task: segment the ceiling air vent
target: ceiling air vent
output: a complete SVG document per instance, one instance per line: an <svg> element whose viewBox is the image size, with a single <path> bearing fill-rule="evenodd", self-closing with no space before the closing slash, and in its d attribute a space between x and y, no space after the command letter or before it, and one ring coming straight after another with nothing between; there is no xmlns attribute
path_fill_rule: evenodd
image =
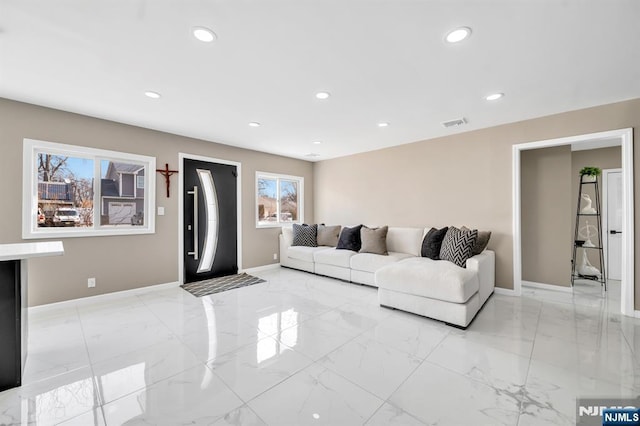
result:
<svg viewBox="0 0 640 426"><path fill-rule="evenodd" d="M463 125L467 123L466 119L463 116L462 118L446 121L441 124L446 128L454 127Z"/></svg>
<svg viewBox="0 0 640 426"><path fill-rule="evenodd" d="M308 153L310 154L306 154L305 157L316 158L314 157L319 157L320 155L321 154L313 153Z"/></svg>

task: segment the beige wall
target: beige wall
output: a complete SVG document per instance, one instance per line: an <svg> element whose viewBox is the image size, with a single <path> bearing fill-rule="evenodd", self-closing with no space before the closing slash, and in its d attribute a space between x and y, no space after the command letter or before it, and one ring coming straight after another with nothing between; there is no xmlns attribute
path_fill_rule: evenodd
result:
<svg viewBox="0 0 640 426"><path fill-rule="evenodd" d="M273 254L278 252L278 228L255 229L255 171L262 171L301 176L305 178L305 221L313 222L313 165L308 162L188 138L8 100L0 98L0 192L3 202L0 225L0 243L21 242L22 156L22 140L26 138L154 156L159 166L167 163L174 169L178 167L178 153L183 152L238 162L242 162L242 225L243 267L248 268L274 263ZM178 281L178 178L172 177L171 198L167 199L164 183L158 174L156 197L157 205L165 207L165 216L156 217L156 233L152 235L73 238L64 239L65 253L64 257L36 259L30 263L29 305L36 305L158 284ZM88 277L97 277L97 288L87 289Z"/></svg>
<svg viewBox="0 0 640 426"><path fill-rule="evenodd" d="M512 229L512 145L520 143L640 126L640 99L628 101L544 117L385 149L316 163L314 168L315 210L315 221L330 223L353 223L357 222L406 226L421 226L466 225L494 231L489 247L497 253L497 287L513 288ZM635 172L635 223L640 216L639 177ZM640 153L637 148L634 152L634 171L640 164ZM635 291L636 307L640 307L640 284ZM635 250L635 266L640 265L640 250ZM636 247L640 247L640 233L636 233Z"/></svg>
<svg viewBox="0 0 640 426"><path fill-rule="evenodd" d="M570 216L566 213L571 210L571 166L572 160L571 147L566 146L523 151L521 155L521 223L522 247L522 280L532 282L563 286L571 286L572 235L569 231L573 229Z"/></svg>

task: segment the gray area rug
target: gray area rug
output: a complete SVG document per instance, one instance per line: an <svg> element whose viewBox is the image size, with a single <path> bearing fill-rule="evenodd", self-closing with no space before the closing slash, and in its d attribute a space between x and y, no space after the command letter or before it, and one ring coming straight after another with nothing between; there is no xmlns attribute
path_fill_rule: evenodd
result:
<svg viewBox="0 0 640 426"><path fill-rule="evenodd" d="M231 275L207 280L183 284L181 287L185 290L197 297L201 297L233 289L252 285L264 282L267 282L263 279L244 273L235 275Z"/></svg>

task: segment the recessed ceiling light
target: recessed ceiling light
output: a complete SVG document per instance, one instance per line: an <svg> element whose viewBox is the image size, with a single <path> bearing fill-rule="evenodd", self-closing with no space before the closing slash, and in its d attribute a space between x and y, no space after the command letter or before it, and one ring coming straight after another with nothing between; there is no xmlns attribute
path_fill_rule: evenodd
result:
<svg viewBox="0 0 640 426"><path fill-rule="evenodd" d="M379 122L378 125L378 127L388 127L389 125L389 123L387 122Z"/></svg>
<svg viewBox="0 0 640 426"><path fill-rule="evenodd" d="M195 38L203 42L210 42L215 41L217 37L215 33L211 30L207 28L203 27L194 27L192 31Z"/></svg>
<svg viewBox="0 0 640 426"><path fill-rule="evenodd" d="M146 91L145 94L148 97L154 99L158 99L162 96L158 93L153 91Z"/></svg>
<svg viewBox="0 0 640 426"><path fill-rule="evenodd" d="M455 29L451 31L446 35L445 40L450 43L456 43L461 41L469 37L471 33L471 29L467 27L461 27Z"/></svg>
<svg viewBox="0 0 640 426"><path fill-rule="evenodd" d="M259 127L262 125L258 122L250 122L249 125L251 127Z"/></svg>
<svg viewBox="0 0 640 426"><path fill-rule="evenodd" d="M322 141L314 141L313 144L318 145L322 144Z"/></svg>
<svg viewBox="0 0 640 426"><path fill-rule="evenodd" d="M315 95L317 99L319 99L324 100L329 98L330 97L330 93L326 92L319 92Z"/></svg>
<svg viewBox="0 0 640 426"><path fill-rule="evenodd" d="M502 93L495 93L487 96L484 98L488 101L492 101L497 100L503 97L505 95Z"/></svg>

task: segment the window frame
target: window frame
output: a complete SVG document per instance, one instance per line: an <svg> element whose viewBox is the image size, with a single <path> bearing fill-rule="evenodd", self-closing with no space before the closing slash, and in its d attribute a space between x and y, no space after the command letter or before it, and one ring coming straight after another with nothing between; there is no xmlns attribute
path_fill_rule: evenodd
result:
<svg viewBox="0 0 640 426"><path fill-rule="evenodd" d="M25 138L23 142L22 239L34 239L130 235L151 234L155 233L155 222L156 194L155 181L156 157L86 147L36 140ZM43 151L53 154L93 160L94 173L93 202L93 227L62 228L48 227L39 228L37 223L38 201L38 174L37 153ZM144 225L100 225L100 217L102 210L102 198L100 185L101 179L101 164L102 160L139 164L145 169L144 208Z"/></svg>
<svg viewBox="0 0 640 426"><path fill-rule="evenodd" d="M293 224L300 224L304 223L304 177L266 172L256 171L255 184L255 202L254 209L256 228L273 228L285 226L290 226ZM277 218L277 222L261 223L259 219L259 189L258 182L260 178L276 180ZM280 198L280 180L296 181L298 185L298 218L296 221L284 222L281 221L281 215L280 211L281 207Z"/></svg>

